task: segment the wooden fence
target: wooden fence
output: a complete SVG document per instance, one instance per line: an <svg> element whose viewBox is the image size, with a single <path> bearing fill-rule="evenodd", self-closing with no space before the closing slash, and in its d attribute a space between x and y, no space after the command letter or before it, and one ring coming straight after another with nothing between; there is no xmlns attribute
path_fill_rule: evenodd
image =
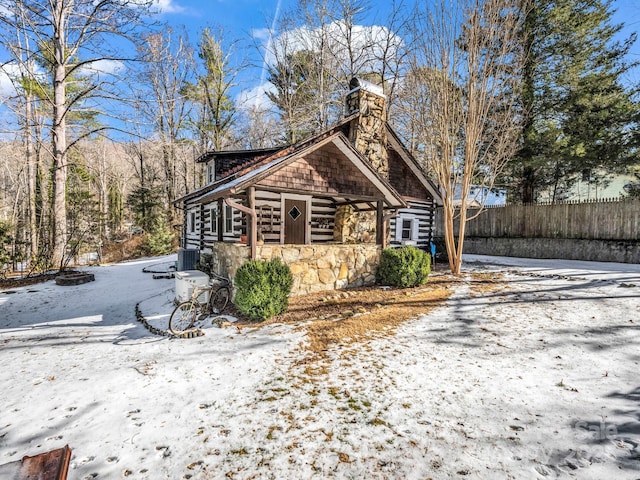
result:
<svg viewBox="0 0 640 480"><path fill-rule="evenodd" d="M624 200L616 199L593 202L577 203L572 202L541 205L512 205L485 209L477 218L467 222L466 237L493 238L548 238L627 241L640 240L640 200ZM439 237L443 234L443 218L441 210L437 215L436 233ZM473 215L477 211L470 209L468 214Z"/></svg>

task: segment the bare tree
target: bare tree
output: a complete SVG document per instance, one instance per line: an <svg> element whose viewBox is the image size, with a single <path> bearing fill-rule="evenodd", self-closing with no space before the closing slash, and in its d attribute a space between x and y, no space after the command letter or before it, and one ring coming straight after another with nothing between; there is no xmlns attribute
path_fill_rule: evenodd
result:
<svg viewBox="0 0 640 480"><path fill-rule="evenodd" d="M472 186L491 189L498 175L516 151L519 126L522 116L518 102L519 74L523 59L523 50L518 33L521 25L520 0L436 0L431 7L423 6L416 16L416 56L413 68L414 81L425 86L417 92L427 93L428 97L419 106L422 110L415 116L420 120L418 144L424 148L424 159L439 185L443 201L444 233L451 271L460 274L466 222L479 215L484 205L470 216L466 207ZM454 220L459 219L458 236L454 236Z"/></svg>
<svg viewBox="0 0 640 480"><path fill-rule="evenodd" d="M256 149L273 147L277 145L277 139L273 137L273 132L277 130L277 123L269 111L259 105L254 104L246 106L242 109L239 120L238 130L239 136L242 140L241 147L249 149Z"/></svg>
<svg viewBox="0 0 640 480"><path fill-rule="evenodd" d="M73 138L68 136L68 122L73 112L85 112L92 108L87 102L102 91L106 84L98 79L74 85L77 89L71 88L71 79L81 76L107 62L121 62L127 60L108 46L117 43L106 41L111 37L130 38L152 5L152 0L77 0L73 1L55 0L44 2L36 0L0 0L0 20L1 38L5 45L11 43L13 60L33 82L43 85L44 100L51 108L50 122L53 194L51 207L52 217L52 241L51 264L62 269L66 263L66 249L68 242L66 188L69 163L69 150L78 141L107 127L90 127L81 133L74 132ZM11 31L19 29L30 42L10 43ZM41 71L33 67L40 65Z"/></svg>
<svg viewBox="0 0 640 480"><path fill-rule="evenodd" d="M168 28L164 33L153 33L145 36L139 51L144 63L137 82L133 87L139 96L138 105L142 115L151 127L149 134L157 137L162 146L162 155L164 196L168 223L172 224L174 217L173 201L177 198L178 185L177 180L177 172L182 170L179 164L177 151L179 144L183 141L188 125L189 106L183 90L191 79L193 70L193 50L181 36L176 35Z"/></svg>
<svg viewBox="0 0 640 480"><path fill-rule="evenodd" d="M380 81L387 98L387 115L390 119L395 113L395 104L397 100L399 87L408 68L411 50L411 46L405 39L410 37L411 21L411 11L405 4L403 0L392 0L388 15L384 24L385 26L372 31L373 38L371 43L373 55L376 60L375 65L376 71L379 71Z"/></svg>
<svg viewBox="0 0 640 480"><path fill-rule="evenodd" d="M294 55L300 59L298 63L304 67L304 82L301 86L304 93L310 97L306 99L307 113L312 112L310 127L312 133L326 128L335 118L335 111L342 112L342 102L336 102L335 93L339 90L336 72L341 68L336 62L334 39L336 32L335 20L332 16L332 11L335 7L335 0L300 0L296 15L292 19L300 27L292 30L288 34L289 39L293 42Z"/></svg>
<svg viewBox="0 0 640 480"><path fill-rule="evenodd" d="M269 67L269 82L276 88L267 94L279 110L290 141L321 130L339 119L343 114L344 95L352 77L359 76L381 85L387 95L393 95L403 72L408 47L399 35L407 31L408 13L401 1L393 4L393 9L388 19L390 25L364 25L365 14L370 5L368 0L300 0L295 10L281 19L277 35L272 31L273 38L268 46L266 60Z"/></svg>
<svg viewBox="0 0 640 480"><path fill-rule="evenodd" d="M335 0L329 12L332 23L328 29L326 42L330 52L338 67L335 80L347 85L349 80L355 76L370 72L372 65L374 36L371 29L365 28L361 25L365 13L370 7L368 0Z"/></svg>
<svg viewBox="0 0 640 480"><path fill-rule="evenodd" d="M39 233L46 236L46 232L38 228L38 218L37 211L41 211L42 198L37 195L36 190L37 178L41 168L39 151L42 140L42 122L38 106L38 84L33 79L36 63L31 54L32 39L28 32L28 13L21 2L15 4L15 10L11 12L4 12L10 15L13 20L15 28L0 29L0 38L3 45L15 60L2 64L0 67L11 82L16 95L3 103L15 115L18 120L19 129L24 147L24 162L26 166L27 186L26 196L28 208L24 236L28 238L29 248L26 255L27 259L37 256L39 248ZM4 17L0 16L0 25L4 26ZM15 232L17 237L20 232Z"/></svg>

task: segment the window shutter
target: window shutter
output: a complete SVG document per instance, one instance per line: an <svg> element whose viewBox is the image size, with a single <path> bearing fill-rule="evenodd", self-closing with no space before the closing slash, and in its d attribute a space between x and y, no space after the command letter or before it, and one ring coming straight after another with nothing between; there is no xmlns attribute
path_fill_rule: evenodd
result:
<svg viewBox="0 0 640 480"><path fill-rule="evenodd" d="M418 242L419 232L419 221L417 218L413 218L415 219L412 219L411 230L411 240Z"/></svg>
<svg viewBox="0 0 640 480"><path fill-rule="evenodd" d="M399 242L403 241L402 240L402 231L403 217L399 216L397 216L393 219L395 222L395 240Z"/></svg>

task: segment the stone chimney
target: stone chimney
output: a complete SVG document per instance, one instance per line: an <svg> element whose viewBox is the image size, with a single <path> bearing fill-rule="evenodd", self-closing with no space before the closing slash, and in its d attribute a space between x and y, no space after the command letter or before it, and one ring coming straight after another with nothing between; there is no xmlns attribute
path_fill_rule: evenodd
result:
<svg viewBox="0 0 640 480"><path fill-rule="evenodd" d="M350 122L349 138L355 148L369 160L376 171L380 173L382 177L388 179L389 171L388 160L386 150L386 132L385 128L386 116L386 98L381 87L361 79L353 77L349 85L351 89L347 94L345 102L345 113L348 117L356 112L360 114Z"/></svg>
<svg viewBox="0 0 640 480"><path fill-rule="evenodd" d="M362 155L367 158L373 167L383 178L388 179L389 175L389 167L386 146L386 98L381 87L354 77L350 82L350 91L346 94L345 105L345 115L350 116L359 113L349 124L349 140ZM357 212L349 205L341 205L336 210L334 229L334 240L344 243L373 243L376 239L376 212Z"/></svg>

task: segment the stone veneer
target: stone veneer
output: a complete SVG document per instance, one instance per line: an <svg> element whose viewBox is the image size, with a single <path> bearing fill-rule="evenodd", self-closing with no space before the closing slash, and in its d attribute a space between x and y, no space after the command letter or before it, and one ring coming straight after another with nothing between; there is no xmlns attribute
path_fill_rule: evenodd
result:
<svg viewBox="0 0 640 480"><path fill-rule="evenodd" d="M257 245L257 258L268 260L277 257L290 267L293 275L292 295L299 295L314 292L369 285L375 283L375 271L380 260L381 246L373 244L278 245ZM212 250L212 266L215 271L233 278L238 268L249 259L250 248L246 245L216 242Z"/></svg>
<svg viewBox="0 0 640 480"><path fill-rule="evenodd" d="M383 92L382 88L360 79L354 78L350 83L352 90L348 92L345 101L345 114L350 115L358 112L357 117L351 121L349 139L357 150L368 160L374 169L385 179L389 180L389 162L387 150L386 125L386 97ZM348 206L342 211L338 210L336 215L334 240L341 242L374 242L376 237L376 212L356 212Z"/></svg>
<svg viewBox="0 0 640 480"><path fill-rule="evenodd" d="M351 122L349 138L355 147L371 164L376 171L384 178L389 179L389 170L388 157L386 148L387 144L385 123L386 119L386 97L380 92L374 92L367 88L367 83L363 82L362 86L348 93L345 102L347 116L358 111L359 116Z"/></svg>
<svg viewBox="0 0 640 480"><path fill-rule="evenodd" d="M367 243L375 243L376 237L376 216L375 212L357 212L351 205L341 205L337 207L334 222L334 233L333 238L336 243L346 244Z"/></svg>

